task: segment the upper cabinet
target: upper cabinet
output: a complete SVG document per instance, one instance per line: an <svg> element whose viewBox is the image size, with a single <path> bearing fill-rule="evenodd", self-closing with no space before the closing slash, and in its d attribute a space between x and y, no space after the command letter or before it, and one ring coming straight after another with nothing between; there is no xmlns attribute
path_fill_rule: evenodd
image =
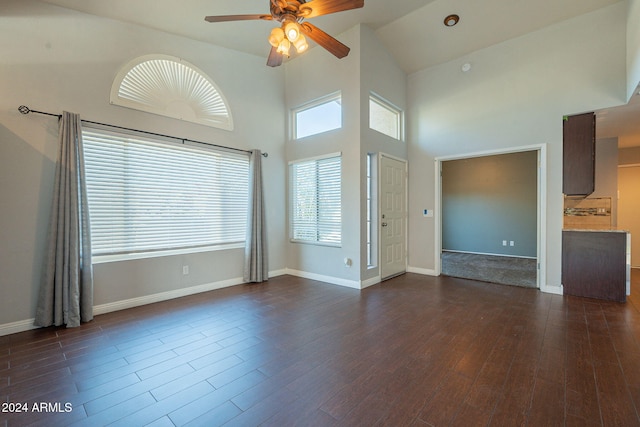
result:
<svg viewBox="0 0 640 427"><path fill-rule="evenodd" d="M595 113L591 112L582 114L569 116L565 117L563 124L563 194L573 196L586 196L594 192L595 186Z"/></svg>

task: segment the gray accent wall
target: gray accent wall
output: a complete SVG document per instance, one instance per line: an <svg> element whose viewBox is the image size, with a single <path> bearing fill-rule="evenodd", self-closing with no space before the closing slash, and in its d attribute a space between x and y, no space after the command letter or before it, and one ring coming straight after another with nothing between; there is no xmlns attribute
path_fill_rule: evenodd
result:
<svg viewBox="0 0 640 427"><path fill-rule="evenodd" d="M537 257L537 151L522 152L447 161L442 163L442 250L529 257ZM503 246L503 241L507 241L507 246Z"/></svg>

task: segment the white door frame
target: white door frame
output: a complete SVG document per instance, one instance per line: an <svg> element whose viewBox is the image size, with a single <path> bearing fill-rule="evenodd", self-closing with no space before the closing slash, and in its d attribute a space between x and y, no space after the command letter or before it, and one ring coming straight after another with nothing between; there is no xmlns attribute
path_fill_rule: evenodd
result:
<svg viewBox="0 0 640 427"><path fill-rule="evenodd" d="M441 275L442 231L442 182L441 169L443 161L455 160L496 155L532 151L537 151L538 155L537 182L537 255L538 265L536 285L541 291L557 293L557 289L547 287L546 280L546 238L547 162L547 145L543 144L533 145L477 152L451 156L435 157L435 237L434 241L435 267L435 276Z"/></svg>
<svg viewBox="0 0 640 427"><path fill-rule="evenodd" d="M382 274L382 230L380 217L381 213L381 205L382 201L381 192L382 185L381 184L381 169L382 158L384 157L404 163L405 167L405 192L404 201L405 205L404 207L407 217L405 220L404 240L404 265L405 263L404 271L406 272L408 268L408 187L408 160L382 152L378 153L377 169L378 173L377 186L377 215L378 215L376 227L377 228L379 276L382 281L386 279Z"/></svg>

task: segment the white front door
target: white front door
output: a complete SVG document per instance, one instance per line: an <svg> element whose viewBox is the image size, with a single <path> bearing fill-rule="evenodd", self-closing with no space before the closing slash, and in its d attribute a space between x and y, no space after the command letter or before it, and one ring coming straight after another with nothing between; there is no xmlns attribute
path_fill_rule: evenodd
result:
<svg viewBox="0 0 640 427"><path fill-rule="evenodd" d="M380 216L378 224L380 225L380 270L381 278L385 279L406 272L406 257L407 207L406 194L407 166L406 162L381 155L380 168Z"/></svg>

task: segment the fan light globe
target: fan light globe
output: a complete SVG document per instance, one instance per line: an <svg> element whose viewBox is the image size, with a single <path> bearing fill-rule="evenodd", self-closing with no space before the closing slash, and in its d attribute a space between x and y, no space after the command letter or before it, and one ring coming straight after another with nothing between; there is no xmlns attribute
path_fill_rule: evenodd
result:
<svg viewBox="0 0 640 427"><path fill-rule="evenodd" d="M286 35L290 42L294 43L299 37L300 35L300 31L299 27L297 23L293 21L288 21L284 26L284 31Z"/></svg>
<svg viewBox="0 0 640 427"><path fill-rule="evenodd" d="M308 44L304 35L300 34L298 39L293 43L298 53L302 53L308 49Z"/></svg>
<svg viewBox="0 0 640 427"><path fill-rule="evenodd" d="M284 32L281 28L277 27L272 30L269 37L269 42L272 46L277 48L285 36Z"/></svg>
<svg viewBox="0 0 640 427"><path fill-rule="evenodd" d="M288 56L289 56L290 42L285 38L283 38L283 39L279 44L277 48L277 52L283 55Z"/></svg>

